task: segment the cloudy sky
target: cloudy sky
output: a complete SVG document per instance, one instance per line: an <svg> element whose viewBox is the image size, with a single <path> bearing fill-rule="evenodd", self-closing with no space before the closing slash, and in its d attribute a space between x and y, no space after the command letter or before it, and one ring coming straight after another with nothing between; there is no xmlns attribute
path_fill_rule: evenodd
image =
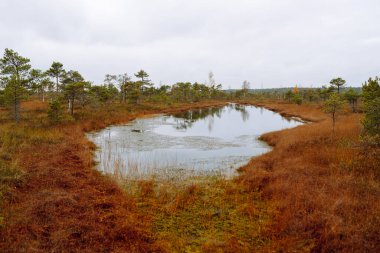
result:
<svg viewBox="0 0 380 253"><path fill-rule="evenodd" d="M296 84L306 87L315 87L329 82L333 77L342 76L351 86L358 86L370 76L380 75L380 0L320 0L316 1L298 0L81 0L0 0L0 51L10 47L31 60L34 67L45 69L54 61L62 62L65 68L77 70L94 83L101 83L106 73L117 74L126 72L131 75L141 69L146 70L155 83L171 84L180 81L205 82L210 71L214 73L216 81L223 84L225 88L239 88L244 80L251 81L251 88L292 86Z"/></svg>

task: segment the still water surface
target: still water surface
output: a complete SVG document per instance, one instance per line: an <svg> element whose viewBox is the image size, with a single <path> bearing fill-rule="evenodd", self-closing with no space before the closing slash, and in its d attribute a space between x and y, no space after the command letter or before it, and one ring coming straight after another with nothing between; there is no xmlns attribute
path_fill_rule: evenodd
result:
<svg viewBox="0 0 380 253"><path fill-rule="evenodd" d="M295 119L285 118L274 112L258 107L234 104L230 104L224 107L199 109L173 115L160 115L149 118L143 118L137 119L125 125L111 126L98 132L88 134L89 138L97 145L96 158L98 162L98 169L106 173L114 174L118 176L139 178L151 175L168 178L179 176L210 174L232 175L237 168L247 163L251 157L270 151L270 147L257 138L264 133L297 126L303 123Z"/></svg>

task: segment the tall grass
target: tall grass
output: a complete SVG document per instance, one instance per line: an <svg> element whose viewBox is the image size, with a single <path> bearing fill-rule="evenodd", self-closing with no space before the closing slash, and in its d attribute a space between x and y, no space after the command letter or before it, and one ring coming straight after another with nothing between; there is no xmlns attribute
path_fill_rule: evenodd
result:
<svg viewBox="0 0 380 253"><path fill-rule="evenodd" d="M262 138L274 147L273 151L253 160L241 170L240 176L233 181L218 177L208 180L198 177L164 182L157 180L129 180L123 192L113 181L94 170L93 153L95 146L85 139L85 132L100 129L111 124L122 123L144 114L159 112L170 112L197 106L206 106L214 103L193 105L139 105L133 109L130 105L116 105L97 109L91 108L79 109L74 120L51 126L47 120L45 104L31 102L24 105L23 122L17 126L7 120L4 111L0 111L2 123L0 127L0 177L2 200L0 239L0 250L5 252L30 251L51 252L56 251L153 252L172 251L237 252L380 252L380 215L379 150L361 148L359 139L361 114L346 113L338 118L336 134L332 135L332 124L316 105L290 105L265 102L266 106L285 115L294 115L316 122L292 129L266 134ZM123 164L119 163L117 173L123 177ZM140 168L136 166L135 171L139 172Z"/></svg>
<svg viewBox="0 0 380 253"><path fill-rule="evenodd" d="M318 123L310 124L288 130L266 134L261 138L275 147L273 151L261 157L254 159L244 168L239 180L242 185L252 192L259 192L264 200L268 202L273 219L272 224L264 231L273 241L272 246L267 250L278 251L300 251L306 249L316 252L380 252L380 205L375 204L380 202L380 182L375 172L379 159L369 153L363 154L360 144L359 136L361 129L361 115L348 113L339 117L335 135L333 134L330 120L313 108L282 104L267 104L270 108L286 113L294 114L318 121Z"/></svg>
<svg viewBox="0 0 380 253"><path fill-rule="evenodd" d="M257 195L247 192L232 181L217 176L209 177L189 177L180 181L159 181L155 180L127 181L124 184L126 191L136 198L139 210L150 215L153 225L153 231L159 241L170 252L253 252L259 250L269 241L260 232L268 222L265 205L260 201Z"/></svg>
<svg viewBox="0 0 380 253"><path fill-rule="evenodd" d="M0 110L0 119L2 123L0 127L0 181L2 198L0 200L0 219L2 224L0 230L0 252L61 252L65 251L80 252L160 252L165 251L152 234L149 219L138 211L133 198L121 190L113 181L94 170L93 153L95 146L85 139L85 132L102 128L109 125L126 122L140 115L155 113L159 110L186 110L193 105L179 104L170 106L142 105L135 106L115 104L98 108L80 108L72 119L51 125L47 117L47 105L39 102L32 101L22 104L22 122L16 126L9 118L6 110ZM214 101L209 105L216 105ZM198 106L208 105L204 103Z"/></svg>

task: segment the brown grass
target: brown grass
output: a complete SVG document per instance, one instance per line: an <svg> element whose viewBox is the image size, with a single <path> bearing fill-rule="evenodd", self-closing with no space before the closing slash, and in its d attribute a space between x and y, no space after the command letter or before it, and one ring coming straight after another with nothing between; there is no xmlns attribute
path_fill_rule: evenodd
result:
<svg viewBox="0 0 380 253"><path fill-rule="evenodd" d="M23 105L23 122L16 126L8 118L8 111L0 108L0 209L0 252L155 252L197 250L208 252L380 252L380 151L362 148L359 139L361 115L346 112L339 116L334 136L331 122L318 105L296 105L274 102L264 102L259 104L287 116L297 116L315 122L303 126L263 135L262 139L274 147L272 152L251 160L249 164L241 168L240 176L234 181L222 180L212 183L183 185L179 187L158 187L154 180L138 182L136 194L124 191L112 180L93 169L93 145L86 140L85 132L128 121L140 116L160 112L175 112L192 108L220 105L222 102L209 102L167 105L147 104L135 106L125 105L114 105L78 110L75 121L67 117L64 122L51 127L46 117L47 105L41 102L29 101ZM169 221L173 224L164 230Z"/></svg>
<svg viewBox="0 0 380 253"><path fill-rule="evenodd" d="M135 198L141 213L146 213L153 222L153 231L160 243L170 252L256 252L268 241L259 233L268 221L265 205L259 200L257 195L243 189L233 181L216 176L214 177L201 177L185 178L181 181L151 181L140 182L126 181L125 186L126 190ZM146 194L148 188L149 194Z"/></svg>
<svg viewBox="0 0 380 253"><path fill-rule="evenodd" d="M101 128L111 124L126 122L141 115L159 112L168 112L184 110L194 107L221 105L221 102L206 102L194 104L156 105L141 105L134 107L127 105L114 105L107 107L79 110L76 114L76 121L69 120L51 127L46 116L47 105L40 102L32 101L23 104L23 122L17 125L7 119L7 111L1 111L1 117L4 123L1 127L0 151L1 157L24 173L22 181L17 180L9 184L10 188L3 199L0 228L0 252L127 252L156 252L165 251L152 234L149 220L143 214L139 213L134 200L117 186L114 181L102 175L93 169L93 161L92 150L94 146L86 140L84 132ZM149 194L149 186L145 186L145 194Z"/></svg>
<svg viewBox="0 0 380 253"><path fill-rule="evenodd" d="M263 200L267 201L274 221L267 227L265 234L273 240L267 250L291 252L300 251L325 252L380 252L380 186L376 171L379 167L373 167L379 161L379 157L363 154L358 138L361 130L360 120L362 116L358 114L345 113L339 117L335 136L332 135L331 122L320 110L317 106L310 105L302 106L269 102L261 105L286 115L295 115L316 122L292 129L265 134L261 138L275 147L273 151L260 157L251 160L249 164L243 168L238 180L243 186L253 192L260 192Z"/></svg>

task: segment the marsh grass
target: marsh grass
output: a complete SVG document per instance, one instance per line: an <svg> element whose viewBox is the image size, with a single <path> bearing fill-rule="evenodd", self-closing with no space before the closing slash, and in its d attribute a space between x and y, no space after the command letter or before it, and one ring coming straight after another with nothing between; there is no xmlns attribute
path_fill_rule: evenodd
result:
<svg viewBox="0 0 380 253"><path fill-rule="evenodd" d="M5 197L9 195L9 190L13 185L21 182L24 174L22 170L18 167L17 163L14 159L14 155L28 143L32 143L30 133L31 131L26 132L24 127L17 126L13 124L3 124L0 128L0 190L0 206L2 206L3 201ZM0 213L2 213L2 209Z"/></svg>
<svg viewBox="0 0 380 253"><path fill-rule="evenodd" d="M265 206L258 196L244 191L232 181L219 176L199 176L197 177L188 177L180 181L158 181L154 179L142 181L125 181L123 185L128 193L135 197L139 210L150 215L152 220L154 233L170 252L251 252L259 249L264 244L268 244L268 239L261 236L261 231L268 221L268 217Z"/></svg>
<svg viewBox="0 0 380 253"><path fill-rule="evenodd" d="M169 180L176 181L181 181L187 178L198 176L218 176L232 178L235 174L235 166L230 166L227 170L223 169L219 170L201 170L197 169L195 164L191 167L180 164L177 158L159 155L148 155L143 152L140 154L136 152L130 154L126 152L123 144L111 143L111 141L104 141L103 139L102 145L95 150L95 154L97 162L97 168L106 174L111 175L114 179L121 180L141 180L152 177L160 181L165 181Z"/></svg>
<svg viewBox="0 0 380 253"><path fill-rule="evenodd" d="M52 126L48 125L45 104L31 102L24 105L23 120L17 127L7 119L6 110L0 109L0 164L1 206L0 223L0 252L63 252L69 249L76 252L250 252L380 252L380 218L379 199L380 193L379 150L359 148L360 115L346 114L338 119L335 138L331 138L331 122L325 122L325 117L317 106L309 105L265 104L285 115L296 115L318 123L264 135L263 139L275 147L273 151L253 160L242 169L238 179L232 181L222 177L181 177L177 180L153 178L148 180L120 179L125 191L121 191L114 181L94 170L92 153L95 147L85 139L85 132L103 128L109 125L125 122L145 113L170 112L181 109L181 105L138 106L134 108L128 105L114 105L98 109L86 108L74 115L76 121L65 122ZM183 105L183 109L206 105Z"/></svg>
<svg viewBox="0 0 380 253"><path fill-rule="evenodd" d="M124 192L109 178L94 170L93 152L96 147L85 138L85 132L100 129L109 125L127 122L141 115L156 113L160 110L186 110L195 105L177 104L170 107L163 105L122 105L117 103L99 108L79 108L72 118L53 124L47 118L47 103L28 101L21 105L22 111L22 118L19 124L14 124L6 108L0 108L0 252L63 252L69 250L75 252L163 252L163 249L152 236L149 221L146 216L138 212L133 198ZM199 103L198 106L221 104L222 102Z"/></svg>
<svg viewBox="0 0 380 253"><path fill-rule="evenodd" d="M376 172L379 165L379 152L373 149L365 150L361 147L359 137L361 130L361 115L350 113L349 108L338 118L335 134L332 134L331 121L322 113L317 105L300 106L281 103L264 102L264 105L280 113L298 115L316 122L288 130L264 134L262 138L274 147L273 151L260 157L251 160L249 164L241 169L242 173L238 179L243 187L252 192L260 193L263 201L268 204L272 223L263 231L268 237L272 238L272 242L266 250L273 252L289 251L296 252L380 252L380 205L376 204L380 202L380 182Z"/></svg>
<svg viewBox="0 0 380 253"><path fill-rule="evenodd" d="M4 226L5 220L2 214L3 214L4 208L3 204L5 199L10 199L11 197L10 192L10 188L13 187L18 184L21 184L24 179L24 173L14 165L10 163L6 162L4 162L0 160L0 228Z"/></svg>

